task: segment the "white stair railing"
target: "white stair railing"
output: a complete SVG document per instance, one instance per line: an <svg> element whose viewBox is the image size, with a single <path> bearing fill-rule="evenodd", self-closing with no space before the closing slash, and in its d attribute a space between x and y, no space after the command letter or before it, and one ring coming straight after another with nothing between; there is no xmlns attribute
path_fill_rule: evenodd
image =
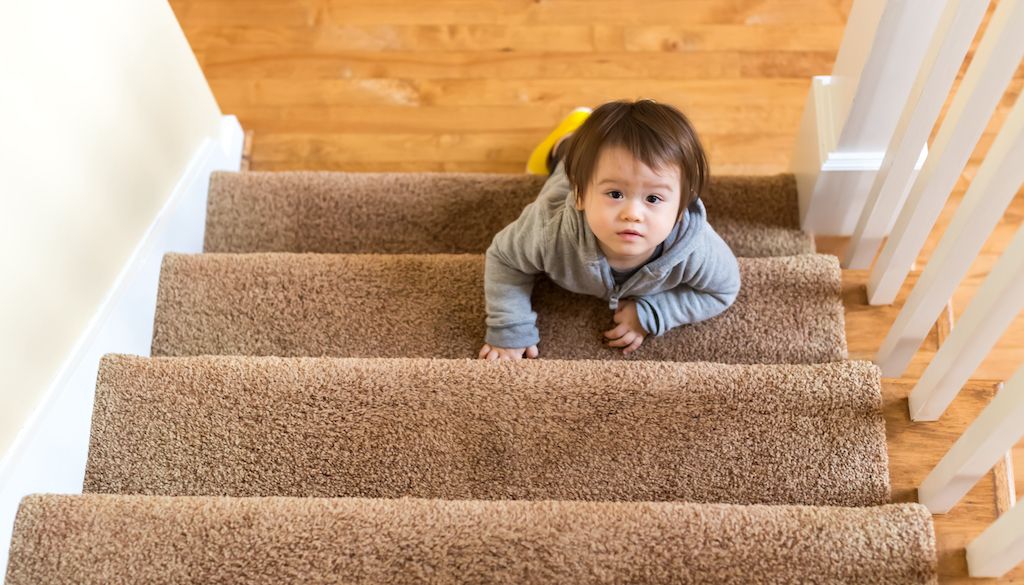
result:
<svg viewBox="0 0 1024 585"><path fill-rule="evenodd" d="M870 275L867 287L868 303L874 305L891 304L895 299L905 279L945 204L1024 53L1024 7L1019 0L1002 0L998 5L931 148L928 158L905 203Z"/></svg>
<svg viewBox="0 0 1024 585"><path fill-rule="evenodd" d="M970 577L1001 577L1024 561L1024 506L1016 505L1008 512L999 518L983 533L967 546L966 553Z"/></svg>
<svg viewBox="0 0 1024 585"><path fill-rule="evenodd" d="M894 2L883 0L856 0L852 7L836 60L830 75L815 76L812 80L798 134L791 165L798 186L801 229L817 234L848 236L856 225L866 194L881 164L906 100L923 61L933 32L943 12L942 3L934 0L909 0ZM922 149L915 169L923 164L926 149Z"/></svg>
<svg viewBox="0 0 1024 585"><path fill-rule="evenodd" d="M1024 434L1024 426L1020 422L1024 417L1024 367L1021 367L958 440L918 489L918 500L934 513L946 513L987 473ZM970 577L1000 577L1024 561L1024 505L1014 505L1011 509L990 526L967 547L967 558Z"/></svg>
<svg viewBox="0 0 1024 585"><path fill-rule="evenodd" d="M837 64L842 60L851 31L864 32L867 14L882 14L870 47L857 49L871 57L862 62L865 71L837 96L856 95L862 103L878 104L884 130L891 110L880 105L879 71L901 69L894 65L882 70L878 63L902 62L901 70L917 72L913 86L897 104L901 113L869 189L863 181L827 179L828 164L814 167L814 161L832 161L829 138L841 126L844 135L855 135L857 130L829 122L836 96L824 90L835 80L816 77L809 95L792 167L800 193L801 227L816 234L853 234L842 266L863 269L875 261L867 286L868 302L873 305L893 303L1024 53L1024 0L999 0L974 56L930 149L926 141L990 0L947 0L926 6L894 0L881 7L876 0L856 0ZM1024 96L1019 97L884 342L875 360L885 377L900 377L1024 182ZM1024 226L1006 248L907 398L912 421L938 420L1024 306ZM1024 365L1013 376L967 429L918 488L919 501L936 514L946 513L1024 437ZM1024 561L1024 508L1010 498L1010 508L967 547L968 573L975 577L1000 577ZM854 230L844 231L857 193L840 189L842 204L823 187L848 187L859 184L867 195ZM921 29L912 43L901 44L893 40L892 31L904 30L910 10L921 10ZM893 47L918 48L925 34L927 52L901 52ZM928 155L917 176L914 167L920 152ZM873 258L888 235L878 259Z"/></svg>
<svg viewBox="0 0 1024 585"><path fill-rule="evenodd" d="M918 156L927 140L969 48L971 41L983 18L989 0L969 0L960 2L948 2L932 37L923 63L884 156L883 162L875 178L842 263L844 268L863 269L869 268L887 232L901 200L900 196L907 189ZM918 175L917 185L924 176Z"/></svg>
<svg viewBox="0 0 1024 585"><path fill-rule="evenodd" d="M951 334L942 345L909 395L910 417L916 421L933 421L938 419L1024 306L1024 228L1020 228L1007 248L1002 254L958 321Z"/></svg>
<svg viewBox="0 0 1024 585"><path fill-rule="evenodd" d="M888 333L874 361L880 366L884 377L901 376L960 282L968 273L972 263L981 251L988 236L996 227L1024 180L1024 96L1018 98L1012 111L1005 122L936 248Z"/></svg>
<svg viewBox="0 0 1024 585"><path fill-rule="evenodd" d="M921 484L918 490L918 500L934 513L947 513L1024 435L1024 427L1021 423L1024 418L1024 367L1021 367L954 444L943 458Z"/></svg>

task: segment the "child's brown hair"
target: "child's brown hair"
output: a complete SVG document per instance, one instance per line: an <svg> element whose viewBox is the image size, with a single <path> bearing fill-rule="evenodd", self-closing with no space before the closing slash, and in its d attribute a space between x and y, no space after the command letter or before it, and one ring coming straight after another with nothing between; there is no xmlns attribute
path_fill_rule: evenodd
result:
<svg viewBox="0 0 1024 585"><path fill-rule="evenodd" d="M581 204L586 187L591 183L601 148L607 146L619 146L630 152L633 157L655 170L675 165L679 168L681 200L677 222L688 207L704 193L709 179L707 156L694 128L686 116L675 107L648 99L634 101L620 100L606 103L595 109L567 141L567 148L564 158L564 168L570 183L575 189L577 202Z"/></svg>

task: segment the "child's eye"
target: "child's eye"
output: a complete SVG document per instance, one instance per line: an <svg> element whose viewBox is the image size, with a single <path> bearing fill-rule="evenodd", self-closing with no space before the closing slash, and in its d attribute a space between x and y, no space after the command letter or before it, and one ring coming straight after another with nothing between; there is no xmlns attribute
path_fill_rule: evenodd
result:
<svg viewBox="0 0 1024 585"><path fill-rule="evenodd" d="M657 203L662 201L662 200L659 196L655 195L649 195L647 199L649 203Z"/></svg>
<svg viewBox="0 0 1024 585"><path fill-rule="evenodd" d="M612 191L608 192L608 195L614 199L618 199L622 196L621 192L617 191Z"/></svg>

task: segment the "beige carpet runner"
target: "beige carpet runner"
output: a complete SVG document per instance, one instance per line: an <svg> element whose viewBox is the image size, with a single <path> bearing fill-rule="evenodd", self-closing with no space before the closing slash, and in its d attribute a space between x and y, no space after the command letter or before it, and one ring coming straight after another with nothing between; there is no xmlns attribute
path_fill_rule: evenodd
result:
<svg viewBox="0 0 1024 585"><path fill-rule="evenodd" d="M162 268L154 330L153 355L237 355L476 358L484 339L483 255L222 254L176 255L167 255ZM628 359L746 363L815 363L847 359L838 259L830 255L808 254L797 256L740 259L742 287L737 301L723 313L707 321L670 330L663 337L650 339ZM596 298L573 294L547 283L536 288L534 295L541 338L540 357L552 359L622 359L621 350L605 346L601 332L614 326L607 303Z"/></svg>
<svg viewBox="0 0 1024 585"><path fill-rule="evenodd" d="M278 358L225 357L151 358L109 355L101 362L85 487L90 492L175 495L416 497L454 499L520 499L668 501L863 506L889 502L889 485L879 371L871 362L858 361L811 365L728 365L712 363L634 362L533 360L517 363L474 360Z"/></svg>
<svg viewBox="0 0 1024 585"><path fill-rule="evenodd" d="M560 585L641 583L651 585L690 583L737 584L855 583L860 585L928 582L934 575L928 558L933 554L934 536L928 511L917 503L863 508L699 504L672 502L477 501L471 500L166 497L92 495L88 496L32 496L23 503L18 514L7 585L169 583L277 585L281 583L378 585L382 584L465 583Z"/></svg>
<svg viewBox="0 0 1024 585"><path fill-rule="evenodd" d="M104 355L98 377L84 495L29 495L18 509L5 584L52 584L546 584L740 584L823 583L923 585L936 583L936 543L930 512L918 504L891 504L880 372L871 362L848 360L838 258L814 253L812 237L799 231L794 176L715 177L704 199L710 222L739 257L742 285L736 304L711 320L674 329L628 357L602 343L612 315L604 301L568 293L541 279L533 293L541 337L539 361L487 362L475 359L484 337L483 253L494 235L536 197L544 177L463 173L214 173L207 212L206 254L168 254L161 269L151 357Z"/></svg>
<svg viewBox="0 0 1024 585"><path fill-rule="evenodd" d="M423 253L484 253L494 235L517 217L525 206L536 198L545 178L522 174L456 173L249 172L245 173L214 173L210 186L205 251L211 252ZM792 174L766 176L715 176L704 199L709 221L738 256L792 255L813 252L813 238L799 230L796 183Z"/></svg>

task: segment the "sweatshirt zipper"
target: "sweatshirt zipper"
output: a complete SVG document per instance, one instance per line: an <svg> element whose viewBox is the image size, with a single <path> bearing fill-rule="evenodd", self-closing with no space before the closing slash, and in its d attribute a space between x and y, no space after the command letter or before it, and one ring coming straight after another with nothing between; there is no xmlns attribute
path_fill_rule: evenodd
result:
<svg viewBox="0 0 1024 585"><path fill-rule="evenodd" d="M618 309L622 286L615 284L614 278L612 275L611 280L612 286L610 292L609 307L612 311L616 311ZM611 275L610 267L607 274Z"/></svg>
<svg viewBox="0 0 1024 585"><path fill-rule="evenodd" d="M606 261L598 265L602 275L602 278L608 288L609 300L609 308L614 311L618 308L620 292L620 287L615 284L614 276L612 274L610 266Z"/></svg>
<svg viewBox="0 0 1024 585"><path fill-rule="evenodd" d="M614 277L612 277L612 286L609 290L609 306L612 311L617 310L622 291L625 286L637 279L640 274L645 271L649 273L652 271L647 267L643 267L639 271L620 285L614 285ZM611 274L609 266L609 275Z"/></svg>

